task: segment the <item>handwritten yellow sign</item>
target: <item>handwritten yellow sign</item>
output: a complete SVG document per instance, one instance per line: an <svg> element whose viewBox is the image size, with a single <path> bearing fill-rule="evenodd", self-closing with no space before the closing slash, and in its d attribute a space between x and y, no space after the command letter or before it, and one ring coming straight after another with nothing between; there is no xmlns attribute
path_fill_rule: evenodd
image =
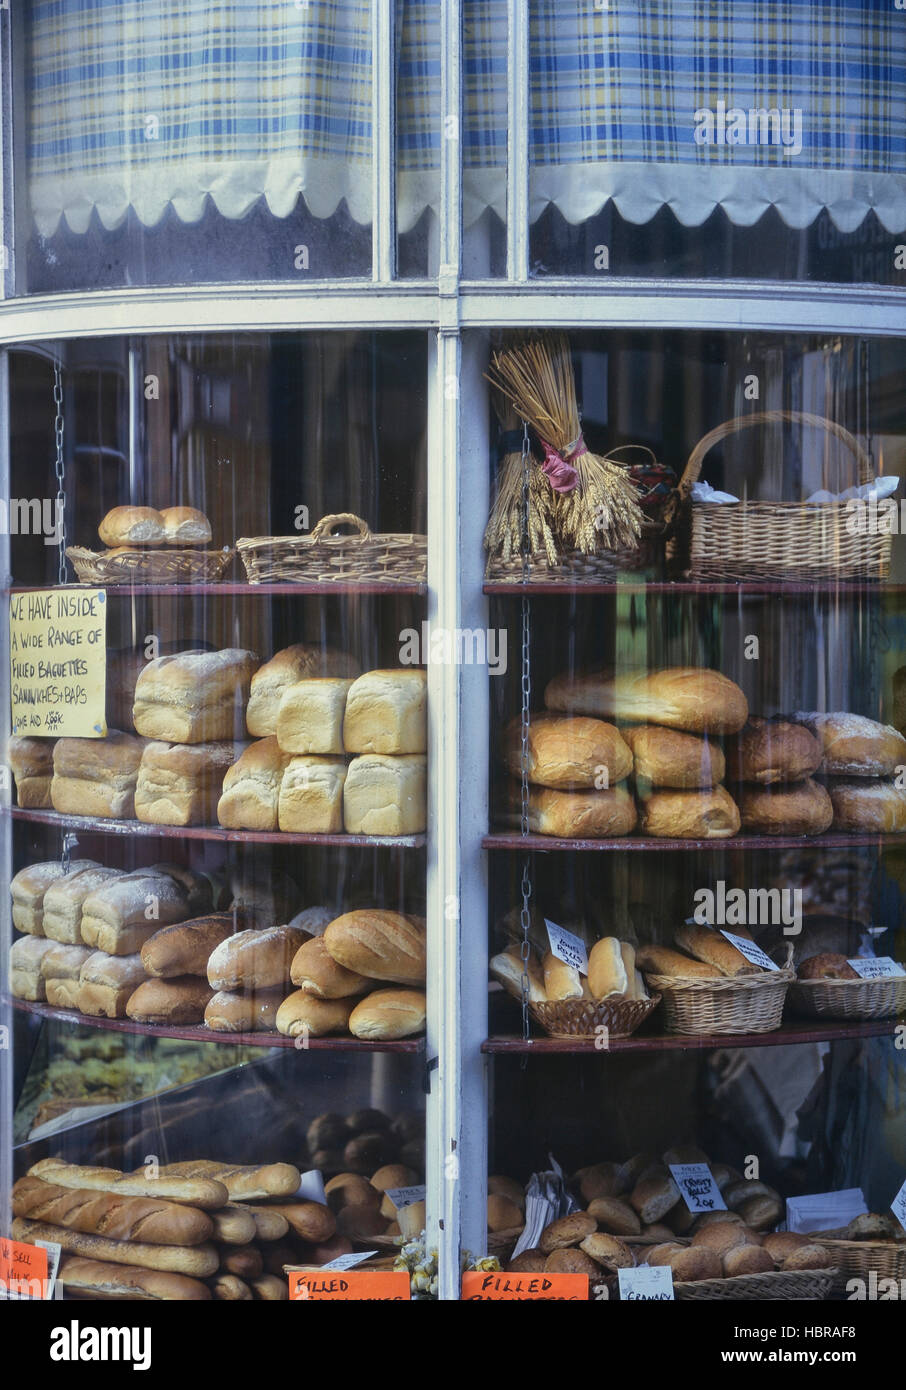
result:
<svg viewBox="0 0 906 1390"><path fill-rule="evenodd" d="M98 589L77 590L47 589L13 595L10 599L11 724L13 734L40 737L105 737L107 732L105 716L106 658L106 591Z"/></svg>

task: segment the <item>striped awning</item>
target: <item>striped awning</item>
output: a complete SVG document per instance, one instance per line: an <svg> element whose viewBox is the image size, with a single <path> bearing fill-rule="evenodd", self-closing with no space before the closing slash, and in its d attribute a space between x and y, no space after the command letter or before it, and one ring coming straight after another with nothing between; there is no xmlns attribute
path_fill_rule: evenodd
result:
<svg viewBox="0 0 906 1390"><path fill-rule="evenodd" d="M720 206L737 225L751 225L771 206L797 229L826 209L841 230L854 230L872 209L889 232L906 230L906 14L891 3L727 0L530 0L530 214L534 220L552 203L572 223L582 222L611 201L624 218L641 224L668 205L684 225L697 226ZM197 221L209 197L226 217L239 218L262 197L276 217L288 216L300 195L314 216L329 217L343 199L361 225L372 217L372 53L369 0L34 0L29 9L27 149L31 208L39 233L51 235L63 217L74 232L85 232L95 209L104 227L115 228L131 210L150 227L171 207L181 220ZM404 232L437 200L440 141L440 0L398 0L398 222ZM507 0L464 0L464 219L470 224L489 206L505 214Z"/></svg>

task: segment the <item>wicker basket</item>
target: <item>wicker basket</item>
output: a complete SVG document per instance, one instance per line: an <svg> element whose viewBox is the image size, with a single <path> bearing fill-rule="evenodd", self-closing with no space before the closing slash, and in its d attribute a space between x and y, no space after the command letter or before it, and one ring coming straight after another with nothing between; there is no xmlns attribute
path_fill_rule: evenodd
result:
<svg viewBox="0 0 906 1390"><path fill-rule="evenodd" d="M690 503L691 488L698 479L705 455L718 441L753 425L800 423L822 429L842 441L856 458L859 485L872 480L871 460L856 440L842 425L810 413L774 410L749 414L723 423L703 437L691 452L677 490L670 522L681 531L685 520L691 513L691 537L684 537L689 547L688 577L697 581L793 580L805 582L820 578L884 580L889 572L891 552L890 535L855 535L846 528L851 518L846 501L817 503L742 501L738 503ZM682 560L683 540L673 536L667 548L671 558Z"/></svg>
<svg viewBox="0 0 906 1390"><path fill-rule="evenodd" d="M807 1017L861 1020L892 1018L906 1013L906 976L875 979L796 981L790 988L788 999L791 1012Z"/></svg>
<svg viewBox="0 0 906 1390"><path fill-rule="evenodd" d="M550 565L544 552L533 553L529 558L527 577L529 583L549 582L573 585L585 583L613 583L623 575L652 570L658 577L663 570L663 540L666 530L662 523L643 522L639 546L633 549L601 549L589 555L576 550L559 555L555 566ZM525 576L522 556L515 556L507 561L497 557L489 558L486 569L487 582L520 583Z"/></svg>
<svg viewBox="0 0 906 1390"><path fill-rule="evenodd" d="M674 1283L675 1300L767 1301L788 1300L824 1301L828 1298L838 1277L838 1271L834 1269L779 1271L687 1282Z"/></svg>
<svg viewBox="0 0 906 1390"><path fill-rule="evenodd" d="M870 1273L874 1272L877 1278L906 1279L906 1242L870 1241L854 1241L822 1239L820 1233L815 1233L813 1239L830 1253L843 1278L860 1277L867 1280Z"/></svg>
<svg viewBox="0 0 906 1390"><path fill-rule="evenodd" d="M791 982L795 980L795 973L791 967L792 945L786 942L786 963L780 970L728 978L685 980L649 974L645 978L650 989L659 993L663 998L665 1031L669 1033L690 1035L767 1033L781 1027L784 1001Z"/></svg>
<svg viewBox="0 0 906 1390"><path fill-rule="evenodd" d="M324 516L307 536L241 538L236 544L250 583L288 582L293 583L328 582L399 584L425 583L427 575L427 536L411 534L373 534L365 521L350 512ZM354 527L357 534L334 534L342 526Z"/></svg>
<svg viewBox="0 0 906 1390"><path fill-rule="evenodd" d="M96 552L77 547L70 547L65 551L81 582L105 586L124 584L196 584L216 582L222 578L235 553L232 549L216 550L142 549Z"/></svg>
<svg viewBox="0 0 906 1390"><path fill-rule="evenodd" d="M602 1036L597 1030L602 1027L607 1029L606 1038L624 1038L633 1034L660 1003L660 994L654 994L647 1000L594 1001L582 999L529 1003L528 1007L532 1016L551 1037L599 1040Z"/></svg>

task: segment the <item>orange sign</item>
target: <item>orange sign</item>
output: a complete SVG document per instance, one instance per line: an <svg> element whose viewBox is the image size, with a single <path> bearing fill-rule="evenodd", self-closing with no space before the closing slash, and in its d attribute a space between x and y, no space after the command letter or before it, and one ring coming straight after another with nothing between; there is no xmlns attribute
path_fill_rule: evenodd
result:
<svg viewBox="0 0 906 1390"><path fill-rule="evenodd" d="M530 1300L587 1301L589 1294L589 1280L587 1275L571 1273L549 1274L519 1274L496 1272L487 1273L472 1271L464 1273L462 1281L462 1299L466 1301Z"/></svg>
<svg viewBox="0 0 906 1390"><path fill-rule="evenodd" d="M407 1271L364 1271L354 1270L340 1271L289 1271L289 1300L346 1301L410 1301L410 1276Z"/></svg>
<svg viewBox="0 0 906 1390"><path fill-rule="evenodd" d="M0 1237L0 1286L4 1292L42 1298L48 1277L48 1252L43 1248Z"/></svg>

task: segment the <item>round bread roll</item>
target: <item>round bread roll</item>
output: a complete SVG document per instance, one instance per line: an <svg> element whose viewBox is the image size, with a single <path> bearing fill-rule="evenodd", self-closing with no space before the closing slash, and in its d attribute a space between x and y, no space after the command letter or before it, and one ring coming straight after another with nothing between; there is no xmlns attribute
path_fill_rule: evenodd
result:
<svg viewBox="0 0 906 1390"><path fill-rule="evenodd" d="M751 1179L742 1179L727 1186L722 1193L723 1198L728 1208L732 1211L738 1211L748 1198L759 1196L776 1196L775 1191L759 1180Z"/></svg>
<svg viewBox="0 0 906 1390"><path fill-rule="evenodd" d="M539 1241L540 1248L547 1254L557 1249L578 1246L585 1237L596 1231L596 1220L586 1212L575 1212L555 1220L544 1229Z"/></svg>
<svg viewBox="0 0 906 1390"><path fill-rule="evenodd" d="M588 1212L596 1221L600 1231L616 1236L626 1236L639 1235L641 1231L641 1221L638 1215L628 1202L614 1197L598 1197L589 1202Z"/></svg>
<svg viewBox="0 0 906 1390"><path fill-rule="evenodd" d="M160 516L165 531L165 543L169 545L204 545L211 541L212 533L210 521L204 513L194 508L182 506L172 506L161 511Z"/></svg>
<svg viewBox="0 0 906 1390"><path fill-rule="evenodd" d="M799 712L793 717L808 726L822 746L823 758L820 768L821 774L848 777L891 777L898 766L906 763L906 739L897 729L851 713L827 713Z"/></svg>
<svg viewBox="0 0 906 1390"><path fill-rule="evenodd" d="M609 1162L603 1162L581 1170L576 1176L582 1198L587 1203L597 1198L615 1195L619 1184L617 1165Z"/></svg>
<svg viewBox="0 0 906 1390"><path fill-rule="evenodd" d="M105 546L115 548L140 546L155 547L161 546L167 538L161 513L154 508L123 505L112 509L103 518L98 528L99 538Z"/></svg>
<svg viewBox="0 0 906 1390"><path fill-rule="evenodd" d="M525 1193L523 1187L515 1179L502 1175L491 1175L488 1179L488 1190L489 1194L505 1196L524 1213L525 1207ZM413 1183L418 1180L414 1175L409 1181ZM393 1185L407 1185L401 1183Z"/></svg>
<svg viewBox="0 0 906 1390"><path fill-rule="evenodd" d="M692 1237L692 1245L697 1248L707 1248L722 1256L732 1249L748 1243L748 1233L745 1227L740 1223L727 1221L699 1228Z"/></svg>
<svg viewBox="0 0 906 1390"><path fill-rule="evenodd" d="M832 780L827 784L833 809L833 829L846 832L900 833L906 828L906 790L897 787L894 781L878 781Z"/></svg>
<svg viewBox="0 0 906 1390"><path fill-rule="evenodd" d="M378 1209L381 1204L381 1192L377 1189L362 1175L350 1172L336 1175L325 1184L325 1192L328 1206L336 1213L348 1206L371 1206Z"/></svg>
<svg viewBox="0 0 906 1390"><path fill-rule="evenodd" d="M355 1135L347 1141L343 1153L345 1164L348 1171L360 1173L367 1177L369 1173L396 1157L397 1139L386 1130L376 1130Z"/></svg>
<svg viewBox="0 0 906 1390"><path fill-rule="evenodd" d="M772 1195L762 1195L748 1198L737 1209L746 1224L756 1231L766 1231L773 1227L782 1218L784 1209L783 1203L779 1197Z"/></svg>
<svg viewBox="0 0 906 1390"><path fill-rule="evenodd" d="M640 1233L646 1240L660 1244L671 1244L674 1240L674 1232L664 1223L658 1222L649 1224L643 1224Z"/></svg>
<svg viewBox="0 0 906 1390"><path fill-rule="evenodd" d="M340 965L330 953L323 936L317 936L303 943L295 953L291 963L290 974L291 982L305 992L324 999L344 998L359 996L374 988L374 981Z"/></svg>
<svg viewBox="0 0 906 1390"><path fill-rule="evenodd" d="M858 973L849 963L847 958L841 954L827 952L809 957L801 962L796 972L800 980L842 979L846 980L859 979Z"/></svg>
<svg viewBox="0 0 906 1390"><path fill-rule="evenodd" d="M614 786L629 776L633 767L633 755L620 733L612 724L594 718L543 715L532 717L527 739L528 777L529 783L555 789L586 788L603 789ZM500 752L503 763L513 776L520 777L522 768L521 720L513 719L503 730Z"/></svg>
<svg viewBox="0 0 906 1390"><path fill-rule="evenodd" d="M660 1266L669 1265L672 1256L685 1248L676 1241L667 1241L661 1244L650 1247L645 1255L646 1262L652 1266Z"/></svg>
<svg viewBox="0 0 906 1390"><path fill-rule="evenodd" d="M520 1228L525 1224L522 1209L507 1197L499 1194L489 1194L487 1201L487 1226L490 1231L495 1232Z"/></svg>
<svg viewBox="0 0 906 1390"><path fill-rule="evenodd" d="M372 1175L370 1179L370 1186L382 1194L390 1189L417 1185L419 1181L419 1174L411 1167L397 1163L381 1165ZM489 1179L489 1191L496 1190L491 1188L491 1179Z"/></svg>
<svg viewBox="0 0 906 1390"><path fill-rule="evenodd" d="M507 1267L508 1272L523 1273L540 1273L546 1270L548 1256L538 1247L533 1247L525 1250L511 1261Z"/></svg>
<svg viewBox="0 0 906 1390"><path fill-rule="evenodd" d="M544 700L547 709L635 723L651 723L696 733L731 734L742 728L748 716L748 705L741 689L718 671L694 667L676 667L658 671L625 670L615 674L566 672L554 678L546 687Z"/></svg>
<svg viewBox="0 0 906 1390"><path fill-rule="evenodd" d="M723 1163L717 1162L710 1165L712 1176L716 1185L721 1193L732 1182L740 1180L740 1174L728 1165Z"/></svg>
<svg viewBox="0 0 906 1390"><path fill-rule="evenodd" d="M763 1247L779 1267L785 1259L799 1249L807 1246L811 1243L808 1237L799 1233L785 1232L770 1232L763 1237Z"/></svg>
<svg viewBox="0 0 906 1390"><path fill-rule="evenodd" d="M725 773L725 756L717 744L694 734L654 725L646 725L621 729L624 740L632 751L635 782L661 788L688 790L713 787L723 781Z"/></svg>
<svg viewBox="0 0 906 1390"><path fill-rule="evenodd" d="M822 785L809 777L796 783L769 788L744 785L736 789L742 826L748 832L764 835L818 835L829 829L834 818L834 809L829 794Z"/></svg>
<svg viewBox="0 0 906 1390"><path fill-rule="evenodd" d="M348 999L322 1000L300 989L289 995L278 1008L275 1019L277 1030L282 1034L293 1037L308 1036L319 1037L347 1031L354 1001Z"/></svg>
<svg viewBox="0 0 906 1390"><path fill-rule="evenodd" d="M580 1248L600 1265L611 1271L621 1268L631 1268L635 1266L635 1258L630 1247L618 1238L604 1232L593 1232L580 1241Z"/></svg>
<svg viewBox="0 0 906 1390"><path fill-rule="evenodd" d="M736 738L728 741L726 749L727 774L730 781L767 785L798 782L811 777L819 768L823 755L821 744L806 726L781 719L765 719L751 715L749 721Z"/></svg>
<svg viewBox="0 0 906 1390"><path fill-rule="evenodd" d="M808 1243L790 1252L783 1260L780 1267L784 1270L803 1270L832 1268L834 1264L834 1256L822 1245Z"/></svg>
<svg viewBox="0 0 906 1390"><path fill-rule="evenodd" d="M656 790L646 797L639 799L639 832L644 835L658 838L707 839L727 838L737 834L740 827L740 815L736 804L723 786L717 786L707 791L682 791Z"/></svg>
<svg viewBox="0 0 906 1390"><path fill-rule="evenodd" d="M571 1273L584 1274L591 1278L598 1278L600 1274L600 1266L583 1251L577 1248L559 1248L551 1253L547 1258L545 1265L545 1272L552 1273Z"/></svg>
<svg viewBox="0 0 906 1390"><path fill-rule="evenodd" d="M712 1224L729 1223L744 1225L742 1218L735 1212L718 1210L700 1214L696 1221L696 1231L700 1230Z"/></svg>
<svg viewBox="0 0 906 1390"><path fill-rule="evenodd" d="M674 1251L667 1261L672 1271L674 1282L694 1282L708 1279L721 1278L723 1274L721 1257L712 1250L699 1247L687 1247Z"/></svg>
<svg viewBox="0 0 906 1390"><path fill-rule="evenodd" d="M661 1220L681 1198L679 1189L668 1169L658 1165L643 1175L632 1192L629 1201L644 1223L648 1224Z"/></svg>
<svg viewBox="0 0 906 1390"><path fill-rule="evenodd" d="M727 1277L772 1272L775 1267L773 1259L763 1247L747 1244L729 1249L723 1256L723 1272Z"/></svg>

